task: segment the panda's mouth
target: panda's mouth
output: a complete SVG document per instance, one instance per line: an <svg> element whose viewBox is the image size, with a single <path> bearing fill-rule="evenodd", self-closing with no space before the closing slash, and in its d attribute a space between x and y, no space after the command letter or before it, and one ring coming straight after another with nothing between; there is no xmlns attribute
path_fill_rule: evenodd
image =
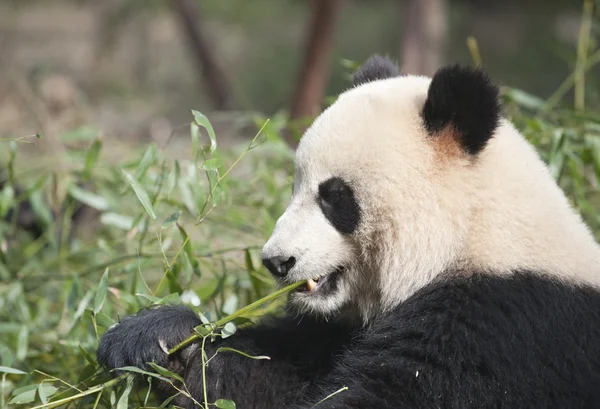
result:
<svg viewBox="0 0 600 409"><path fill-rule="evenodd" d="M309 295L318 293L324 295L335 292L338 287L338 283L341 276L344 271L344 267L337 267L336 269L329 273L323 276L314 278L308 279L305 285L298 287L296 292Z"/></svg>

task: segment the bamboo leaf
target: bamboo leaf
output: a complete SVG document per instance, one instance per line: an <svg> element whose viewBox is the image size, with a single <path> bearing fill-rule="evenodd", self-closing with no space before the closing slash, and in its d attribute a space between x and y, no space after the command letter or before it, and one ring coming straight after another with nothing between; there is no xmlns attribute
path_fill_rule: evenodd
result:
<svg viewBox="0 0 600 409"><path fill-rule="evenodd" d="M192 113L196 124L206 129L210 139L211 143L210 148L210 152L213 153L217 147L216 136L212 125L206 116L198 111L192 109Z"/></svg>
<svg viewBox="0 0 600 409"><path fill-rule="evenodd" d="M183 227L178 223L177 226L180 232L182 239L184 243L184 251L192 267L193 271L196 276L200 277L201 275L200 267L198 259L195 257L192 244L187 233Z"/></svg>
<svg viewBox="0 0 600 409"><path fill-rule="evenodd" d="M164 220L166 221L163 222L161 227L162 229L170 227L172 225L178 221L181 215L181 213L182 212L178 211L174 213L173 213Z"/></svg>
<svg viewBox="0 0 600 409"><path fill-rule="evenodd" d="M235 403L233 401L229 400L221 399L217 399L219 400L215 401L215 405L217 408L224 409L235 409L236 407Z"/></svg>
<svg viewBox="0 0 600 409"><path fill-rule="evenodd" d="M116 407L116 409L127 409L128 407L129 396L133 387L133 378L128 376L127 381L127 385L121 396L118 401Z"/></svg>
<svg viewBox="0 0 600 409"><path fill-rule="evenodd" d="M147 364L152 367L156 372L165 377L175 379L183 383L184 383L184 379L179 375L160 366L154 363L150 362Z"/></svg>
<svg viewBox="0 0 600 409"><path fill-rule="evenodd" d="M100 139L96 138L88 150L87 149L82 179L86 180L90 178L92 171L96 164L99 157L102 146L102 142Z"/></svg>
<svg viewBox="0 0 600 409"><path fill-rule="evenodd" d="M103 274L96 292L94 303L94 313L97 314L100 312L104 303L108 286L108 273L109 269L107 267Z"/></svg>
<svg viewBox="0 0 600 409"><path fill-rule="evenodd" d="M227 347L221 347L217 349L217 353L224 352L233 352L254 360L270 360L271 358L267 356L253 356L246 353L233 348Z"/></svg>
<svg viewBox="0 0 600 409"><path fill-rule="evenodd" d="M71 184L68 189L68 194L73 198L95 209L101 211L106 211L109 207L108 201L103 197L89 191L82 189L75 184Z"/></svg>
<svg viewBox="0 0 600 409"><path fill-rule="evenodd" d="M217 169L223 165L221 158L217 157L215 157L202 162L204 163L200 166L205 170L213 170Z"/></svg>
<svg viewBox="0 0 600 409"><path fill-rule="evenodd" d="M150 166L155 162L156 158L157 149L155 144L151 144L147 149L144 154L137 167L135 177L136 180L141 180L146 174Z"/></svg>
<svg viewBox="0 0 600 409"><path fill-rule="evenodd" d="M152 204L148 195L146 191L136 179L125 170L121 169L122 174L126 180L130 185L144 208L152 220L156 220L157 217L154 211Z"/></svg>
<svg viewBox="0 0 600 409"><path fill-rule="evenodd" d="M5 366L0 366L0 373L13 374L19 375L23 375L27 374L26 372L13 368Z"/></svg>

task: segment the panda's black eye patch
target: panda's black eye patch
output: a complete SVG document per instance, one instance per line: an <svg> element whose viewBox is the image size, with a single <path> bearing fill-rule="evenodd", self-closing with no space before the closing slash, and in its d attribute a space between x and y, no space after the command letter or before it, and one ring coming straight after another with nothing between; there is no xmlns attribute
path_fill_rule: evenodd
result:
<svg viewBox="0 0 600 409"><path fill-rule="evenodd" d="M323 213L330 223L342 234L352 234L356 229L360 221L360 207L355 197L353 189L343 180L338 177L333 177L319 184L319 189L318 203Z"/></svg>

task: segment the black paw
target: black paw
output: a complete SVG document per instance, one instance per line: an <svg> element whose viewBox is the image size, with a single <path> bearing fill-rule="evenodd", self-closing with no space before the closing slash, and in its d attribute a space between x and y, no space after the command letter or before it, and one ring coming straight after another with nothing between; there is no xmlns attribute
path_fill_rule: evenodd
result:
<svg viewBox="0 0 600 409"><path fill-rule="evenodd" d="M165 367L169 357L165 350L173 347L191 335L194 327L201 324L199 317L189 308L181 306L165 306L143 310L134 315L126 317L118 324L110 329L102 336L97 353L98 363L110 369L128 366L132 366L148 370L147 363L152 362Z"/></svg>

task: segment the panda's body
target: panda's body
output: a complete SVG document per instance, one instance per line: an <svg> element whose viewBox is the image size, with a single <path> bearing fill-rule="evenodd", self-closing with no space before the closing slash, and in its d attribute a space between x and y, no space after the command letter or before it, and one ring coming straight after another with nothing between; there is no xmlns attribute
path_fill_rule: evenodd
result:
<svg viewBox="0 0 600 409"><path fill-rule="evenodd" d="M283 284L308 279L307 287L290 296L290 315L240 330L235 336L206 346L209 357L220 346L228 346L255 355L268 355L271 360L253 360L231 352L220 352L205 369L208 402L221 398L234 400L239 408L309 408L328 396L318 408L600 408L600 249L535 152L510 123L500 118L497 91L479 71L456 67L443 68L431 79L398 75L390 61L375 56L355 76L356 87L345 93L315 121L303 138L296 154L296 175L292 200L263 251L263 262ZM184 339L201 320L183 306L147 310L125 319L103 337L98 353L99 361L112 368L155 361L182 373L195 400L203 401L202 360L196 344L177 356L167 357L163 350ZM194 407L195 402L182 396L177 398L179 406Z"/></svg>

